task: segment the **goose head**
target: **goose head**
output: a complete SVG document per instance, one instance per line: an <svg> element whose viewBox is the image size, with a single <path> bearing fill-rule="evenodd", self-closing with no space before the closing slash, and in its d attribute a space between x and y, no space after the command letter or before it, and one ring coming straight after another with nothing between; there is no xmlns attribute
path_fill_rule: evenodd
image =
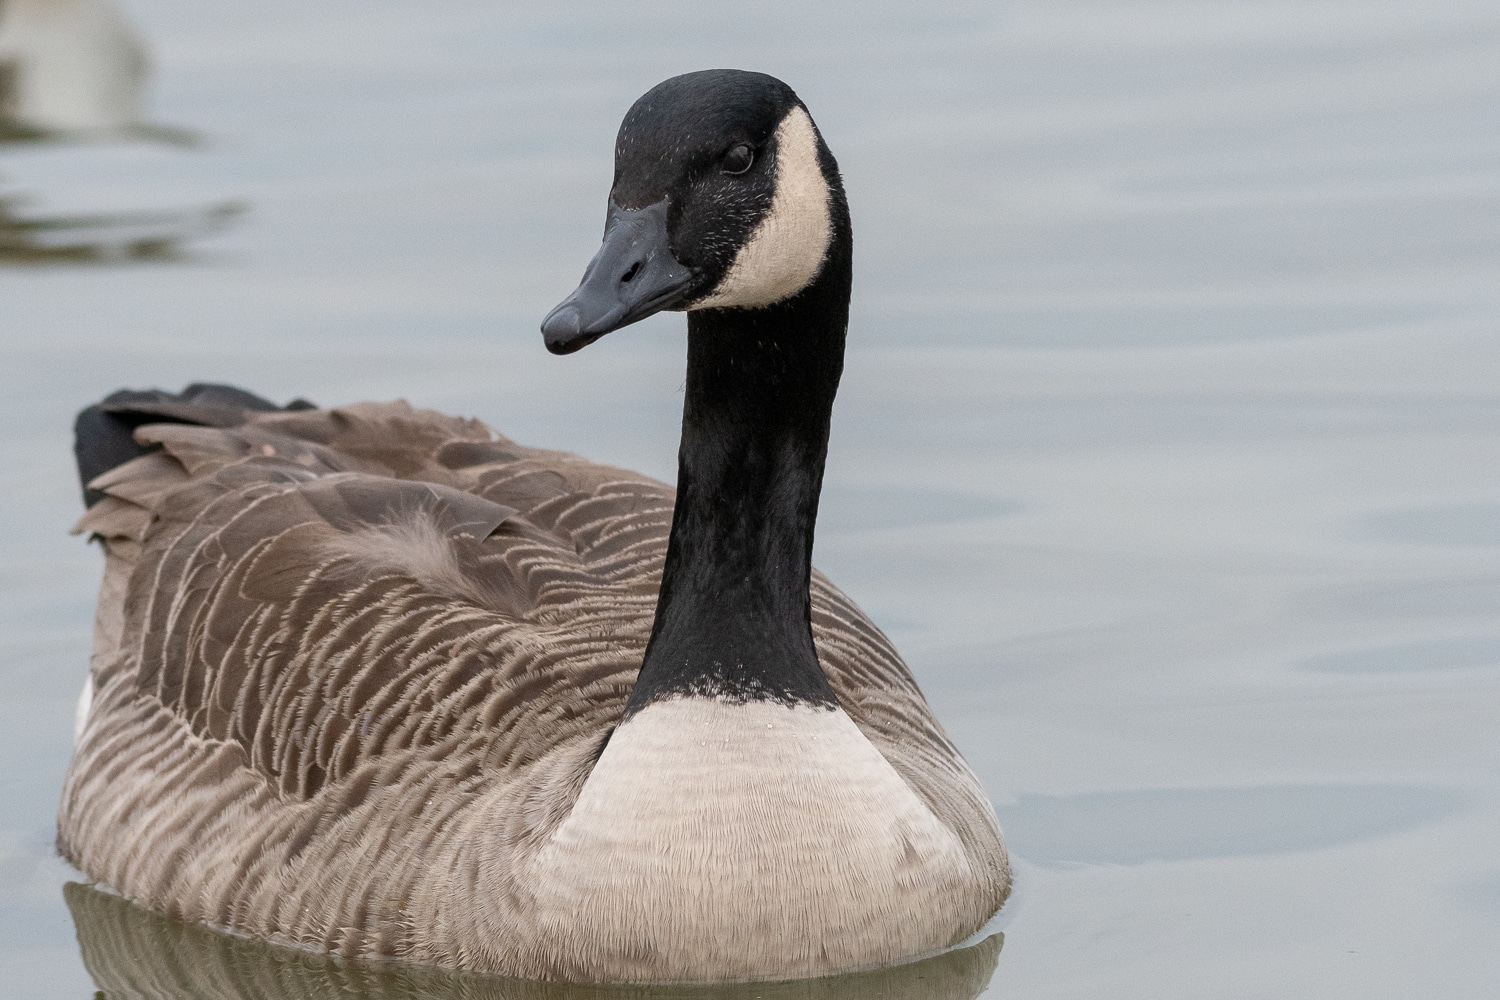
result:
<svg viewBox="0 0 1500 1000"><path fill-rule="evenodd" d="M773 76L737 70L707 70L670 78L650 90L632 105L619 130L603 245L588 266L580 286L548 315L541 326L547 348L555 354L572 353L610 332L664 310L759 309L786 302L816 282L839 234L843 195L836 163L804 106L792 89Z"/></svg>

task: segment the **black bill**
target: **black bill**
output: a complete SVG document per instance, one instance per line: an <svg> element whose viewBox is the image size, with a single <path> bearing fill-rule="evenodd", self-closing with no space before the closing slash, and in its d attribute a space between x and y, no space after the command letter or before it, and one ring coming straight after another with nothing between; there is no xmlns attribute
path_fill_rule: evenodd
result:
<svg viewBox="0 0 1500 1000"><path fill-rule="evenodd" d="M555 354L566 354L581 349L602 336L683 301L689 293L693 275L671 255L667 226L667 204L664 200L637 210L623 210L611 202L603 245L590 263L578 288L547 315L541 327L548 350Z"/></svg>

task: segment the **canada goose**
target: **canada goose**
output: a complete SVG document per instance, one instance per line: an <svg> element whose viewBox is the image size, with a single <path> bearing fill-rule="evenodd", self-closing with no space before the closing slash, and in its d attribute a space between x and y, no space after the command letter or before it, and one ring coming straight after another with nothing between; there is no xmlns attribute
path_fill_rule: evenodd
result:
<svg viewBox="0 0 1500 1000"><path fill-rule="evenodd" d="M943 950L976 932L1008 894L1010 872L991 805L887 640L850 601L810 568L814 521L846 331L852 232L836 164L795 92L769 75L717 69L668 79L635 102L620 128L605 240L580 285L542 324L547 347L564 354L661 309L688 310L689 358L677 492L636 474L514 444L477 422L389 404L283 409L227 386L193 386L182 394L120 392L79 416L78 459L91 506L78 528L102 538L107 555L92 673L59 816L59 850L90 877L161 912L308 949L569 981L702 982L810 977L885 965Z"/></svg>
<svg viewBox="0 0 1500 1000"><path fill-rule="evenodd" d="M1004 941L998 933L970 946L951 950L926 960L847 975L786 982L662 987L615 984L577 984L520 980L396 963L368 963L321 957L215 931L151 913L111 893L70 882L62 889L76 928L84 965L102 994L110 1000L486 1000L872 1000L972 1000L986 990Z"/></svg>

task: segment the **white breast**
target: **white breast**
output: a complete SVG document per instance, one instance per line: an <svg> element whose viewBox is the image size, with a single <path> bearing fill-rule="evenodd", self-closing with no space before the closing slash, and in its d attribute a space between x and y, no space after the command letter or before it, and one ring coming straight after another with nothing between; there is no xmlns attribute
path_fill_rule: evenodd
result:
<svg viewBox="0 0 1500 1000"><path fill-rule="evenodd" d="M578 967L564 971L571 979L607 968L615 978L686 980L804 977L873 966L940 950L959 936L955 902L976 883L959 840L929 810L842 710L761 703L738 705L685 697L649 705L616 730L568 816L536 858L537 914L555 933L578 942Z"/></svg>

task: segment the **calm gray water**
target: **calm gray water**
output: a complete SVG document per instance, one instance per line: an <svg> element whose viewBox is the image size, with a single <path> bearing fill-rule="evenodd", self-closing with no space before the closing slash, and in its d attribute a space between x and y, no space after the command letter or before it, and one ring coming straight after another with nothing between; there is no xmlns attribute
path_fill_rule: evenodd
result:
<svg viewBox="0 0 1500 1000"><path fill-rule="evenodd" d="M327 403L387 397L479 416L517 439L672 477L685 347L681 316L662 316L562 360L542 351L537 321L579 278L601 232L613 133L630 101L665 75L719 64L765 70L792 82L810 106L846 173L858 243L855 311L816 561L889 631L991 793L1021 867L989 995L1011 998L1489 998L1500 992L1500 7L1461 0L897 3L575 3L132 0L124 6L156 57L151 119L215 136L201 151L147 144L0 149L0 184L48 212L149 209L247 201L248 215L184 261L0 270L0 995L84 1000L93 994L49 842L86 655L98 554L65 533L79 510L68 447L72 412L110 389L213 379Z"/></svg>

